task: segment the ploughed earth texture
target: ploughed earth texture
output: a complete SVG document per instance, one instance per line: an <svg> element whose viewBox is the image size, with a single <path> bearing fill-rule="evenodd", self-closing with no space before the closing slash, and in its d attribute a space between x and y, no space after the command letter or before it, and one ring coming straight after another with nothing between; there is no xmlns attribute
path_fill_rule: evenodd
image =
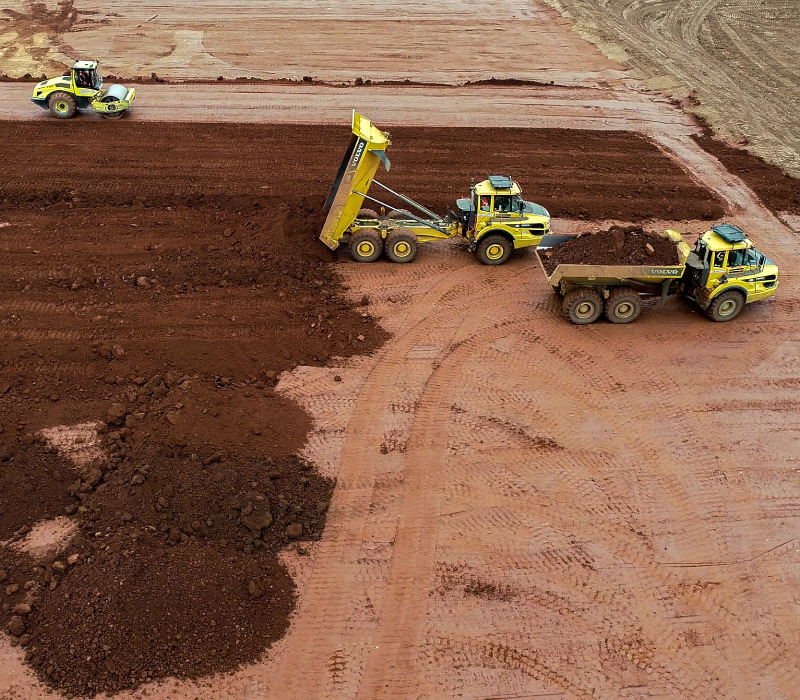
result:
<svg viewBox="0 0 800 700"><path fill-rule="evenodd" d="M38 124L6 123L0 150L0 342L0 543L0 621L42 682L67 694L87 695L133 687L159 677L195 678L254 661L285 632L294 603L293 582L277 555L288 543L321 538L334 484L299 456L312 422L308 414L274 390L281 371L377 350L388 337L369 314L369 300L354 289L347 296L336 269L337 257L316 240L324 218L323 203L349 138L348 128L120 123L49 122ZM594 219L715 219L723 213L722 204L646 140L631 133L495 130L488 146L479 130L398 128L386 183L443 212L468 191L470 179L510 169L529 199L547 206L554 216ZM23 545L36 537L42 522L56 523L66 533L67 547L35 551Z"/></svg>

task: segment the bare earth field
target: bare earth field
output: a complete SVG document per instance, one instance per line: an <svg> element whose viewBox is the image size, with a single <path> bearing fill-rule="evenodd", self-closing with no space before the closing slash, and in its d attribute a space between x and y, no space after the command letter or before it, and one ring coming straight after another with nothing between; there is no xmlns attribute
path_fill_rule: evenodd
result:
<svg viewBox="0 0 800 700"><path fill-rule="evenodd" d="M172 79L256 77L269 79L313 77L323 81L352 83L357 77L374 80L410 80L453 84L471 80L510 77L562 84L584 84L617 80L622 76L621 67L569 30L569 23L542 2L521 3L499 0L480 5L464 0L445 0L432 3L409 0L384 4L357 0L321 3L310 0L269 0L208 0L200 6L170 0L158 3L124 2L112 6L96 0L45 0L9 0L0 16L0 71L13 77L57 70L76 56L102 56L106 72L127 77L157 75Z"/></svg>
<svg viewBox="0 0 800 700"><path fill-rule="evenodd" d="M800 382L800 209L795 182L749 154L711 140L688 115L642 86L616 59L647 75L657 50L669 91L679 91L683 75L709 110L725 97L710 87L724 80L757 147L785 167L794 161L784 101L793 97L792 8L770 0L753 10L744 5L563 0L610 60L544 3L205 2L200 6L11 1L0 15L0 74L56 72L78 54L100 56L107 72L201 82L142 85L132 112L116 123L88 114L60 123L29 103L30 83L0 83L0 607L0 700L78 697L227 700L510 700L553 699L795 700L800 682L796 632L800 623L800 440L797 399ZM570 326L531 251L521 251L500 268L483 267L457 241L424 245L413 265L357 264L317 242L325 197L345 146L353 106L392 132L391 169L381 180L441 212L487 172L511 172L527 197L550 208L555 233L598 231L615 224L682 230L690 239L721 219L742 225L781 269L779 293L726 324L714 324L687 300L649 303L634 325ZM720 32L743 43L736 75L703 54ZM218 76L325 80L346 85L215 82ZM456 85L492 76L534 79L547 85ZM763 121L746 87L763 69ZM668 36L686 37L685 60L666 44ZM418 83L355 87L355 78ZM620 37L602 29L625 9Z"/></svg>
<svg viewBox="0 0 800 700"><path fill-rule="evenodd" d="M795 0L574 0L545 0L575 22L577 31L601 48L605 54L631 67L635 76L644 80L655 89L684 98L690 95L699 100L699 105L690 97L687 105L711 122L721 135L750 144L752 151L777 164L796 177L800 176L800 118L797 113L800 100L800 7Z"/></svg>

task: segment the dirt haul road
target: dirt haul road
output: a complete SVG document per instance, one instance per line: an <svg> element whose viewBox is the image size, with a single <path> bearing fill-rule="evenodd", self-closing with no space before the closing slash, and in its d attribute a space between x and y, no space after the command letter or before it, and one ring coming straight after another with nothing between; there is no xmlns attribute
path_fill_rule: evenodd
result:
<svg viewBox="0 0 800 700"><path fill-rule="evenodd" d="M796 391L800 369L796 242L745 186L687 136L660 135L662 151L633 133L515 130L488 150L471 130L396 130L391 183L440 208L462 191L474 169L513 164L529 196L550 207L563 231L600 227L616 212L628 219L721 218L726 207L779 262L785 275L777 299L747 309L733 324L713 324L688 303L675 298L660 310L651 305L631 327L570 327L529 253L498 269L482 267L458 245L425 246L413 266L334 264L316 241L324 195L348 129L83 123L8 124L0 238L5 255L0 326L5 347L0 402L3 433L4 531L24 553L3 547L6 598L15 608L33 595L33 612L4 618L27 638L27 646L0 645L0 698L39 698L48 684L82 693L147 684L150 697L263 698L621 697L790 698L797 685L795 590L798 584ZM130 579L133 562L152 602L145 617L113 591ZM289 631L259 660L260 650L282 634L293 596L292 574L298 597ZM197 685L177 680L237 666L242 670ZM64 142L71 145L63 160L46 155ZM127 634L97 636L112 623ZM116 143L96 159L96 143ZM175 595L199 604L179 607ZM386 339L369 313L393 335Z"/></svg>

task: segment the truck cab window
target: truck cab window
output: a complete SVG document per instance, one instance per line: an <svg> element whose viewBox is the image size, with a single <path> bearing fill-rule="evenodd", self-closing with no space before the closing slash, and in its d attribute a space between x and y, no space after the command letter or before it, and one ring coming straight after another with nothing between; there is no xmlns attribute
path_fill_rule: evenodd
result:
<svg viewBox="0 0 800 700"><path fill-rule="evenodd" d="M716 268L720 268L724 267L725 257L725 251L718 251L714 253L713 259L714 267Z"/></svg>
<svg viewBox="0 0 800 700"><path fill-rule="evenodd" d="M494 210L500 213L511 213L511 202L512 198L511 195L495 195L494 200Z"/></svg>

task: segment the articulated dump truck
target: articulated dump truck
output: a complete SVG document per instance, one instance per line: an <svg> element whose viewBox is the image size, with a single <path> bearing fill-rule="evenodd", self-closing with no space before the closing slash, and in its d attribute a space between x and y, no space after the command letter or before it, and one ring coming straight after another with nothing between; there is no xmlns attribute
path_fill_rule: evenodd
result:
<svg viewBox="0 0 800 700"><path fill-rule="evenodd" d="M381 162L388 172L391 165L385 152L391 142L388 134L378 129L369 120L354 112L352 119L352 138L325 205L329 211L319 239L333 250L343 243L348 244L351 255L357 262L374 262L384 253L392 262L409 263L416 257L419 242L443 240L462 235L469 248L486 265L499 265L507 260L514 249L537 245L550 230L550 217L545 207L522 200L520 186L508 176L491 176L485 181L471 185L471 197L457 200L457 212L450 211L442 217L407 197L378 182L374 177ZM373 184L417 213L397 208L368 193ZM362 208L365 200L381 209Z"/></svg>
<svg viewBox="0 0 800 700"><path fill-rule="evenodd" d="M678 263L664 266L632 265L559 264L550 270L539 249L537 255L550 286L563 297L562 308L568 320L579 325L593 323L603 312L609 322L620 324L630 323L639 317L642 307L642 296L659 296L662 304L669 294L681 293L696 303L713 321L724 322L734 319L746 304L774 295L778 286L778 266L756 249L754 244L740 228L728 223L712 227L699 238L692 250L678 231L668 230L662 234L675 244Z"/></svg>

